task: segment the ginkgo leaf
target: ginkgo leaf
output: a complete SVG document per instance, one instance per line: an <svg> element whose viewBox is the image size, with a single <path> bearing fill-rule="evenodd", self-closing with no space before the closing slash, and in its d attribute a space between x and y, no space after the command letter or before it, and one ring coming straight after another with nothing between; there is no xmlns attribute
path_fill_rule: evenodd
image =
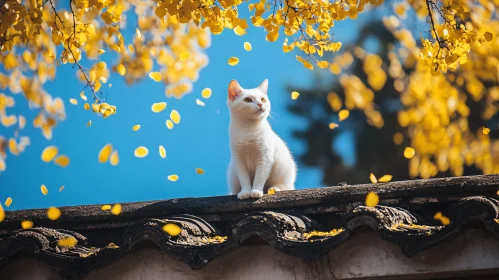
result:
<svg viewBox="0 0 499 280"><path fill-rule="evenodd" d="M406 147L404 150L404 157L408 159L410 159L415 155L415 151L414 148L410 147Z"/></svg>
<svg viewBox="0 0 499 280"><path fill-rule="evenodd" d="M141 33L139 29L137 27L136 30L136 38L139 39L141 38Z"/></svg>
<svg viewBox="0 0 499 280"><path fill-rule="evenodd" d="M166 178L169 178L167 179L173 182L177 181L179 178L177 175L173 174L171 175L170 175Z"/></svg>
<svg viewBox="0 0 499 280"><path fill-rule="evenodd" d="M141 125L140 125L136 124L138 125L134 125L132 128L133 131L138 131L141 127Z"/></svg>
<svg viewBox="0 0 499 280"><path fill-rule="evenodd" d="M482 127L482 132L484 135L488 135L490 132L490 128L484 127Z"/></svg>
<svg viewBox="0 0 499 280"><path fill-rule="evenodd" d="M167 103L165 102L156 102L158 103L153 103L151 107L152 112L157 113L161 112L162 111L167 107Z"/></svg>
<svg viewBox="0 0 499 280"><path fill-rule="evenodd" d="M252 45L248 42L244 42L244 49L247 51L251 51L252 49Z"/></svg>
<svg viewBox="0 0 499 280"><path fill-rule="evenodd" d="M441 212L437 212L434 216L434 219L439 220L442 224L443 225L445 226L450 224L450 219L442 214Z"/></svg>
<svg viewBox="0 0 499 280"><path fill-rule="evenodd" d="M45 162L49 162L51 161L57 156L58 152L58 148L55 146L47 146L42 152L41 156L41 160Z"/></svg>
<svg viewBox="0 0 499 280"><path fill-rule="evenodd" d="M60 155L54 159L54 163L64 168L68 165L69 165L70 161L69 157L68 157L65 155Z"/></svg>
<svg viewBox="0 0 499 280"><path fill-rule="evenodd" d="M324 60L322 61L320 61L316 63L317 66L324 69L325 67L326 69L329 65L329 62Z"/></svg>
<svg viewBox="0 0 499 280"><path fill-rule="evenodd" d="M61 211L56 207L49 207L47 211L47 215L50 220L57 220L61 215Z"/></svg>
<svg viewBox="0 0 499 280"><path fill-rule="evenodd" d="M98 54L102 54L105 53L105 50L101 49L99 49L97 50Z"/></svg>
<svg viewBox="0 0 499 280"><path fill-rule="evenodd" d="M21 115L19 115L18 118L19 127L21 130L25 127L26 121L25 117Z"/></svg>
<svg viewBox="0 0 499 280"><path fill-rule="evenodd" d="M344 109L342 110L340 110L338 114L340 122L341 121L342 121L348 118L350 113L348 110Z"/></svg>
<svg viewBox="0 0 499 280"><path fill-rule="evenodd" d="M48 194L48 190L46 186L43 184L42 183L40 190L41 188L41 191L43 195L47 195Z"/></svg>
<svg viewBox="0 0 499 280"><path fill-rule="evenodd" d="M77 105L78 103L78 101L76 99L72 98L70 98L70 103L74 105Z"/></svg>
<svg viewBox="0 0 499 280"><path fill-rule="evenodd" d="M89 110L90 109L90 105L88 103L84 103L83 107L84 107L85 110Z"/></svg>
<svg viewBox="0 0 499 280"><path fill-rule="evenodd" d="M33 222L29 220L25 220L21 222L21 227L24 229L29 229L33 227Z"/></svg>
<svg viewBox="0 0 499 280"><path fill-rule="evenodd" d="M119 162L119 156L117 151L113 151L110 157L110 164L113 166L117 166Z"/></svg>
<svg viewBox="0 0 499 280"><path fill-rule="evenodd" d="M178 236L181 232L182 230L178 225L170 223L169 223L165 225L164 225L162 229L171 236L176 237L174 236Z"/></svg>
<svg viewBox="0 0 499 280"><path fill-rule="evenodd" d="M296 100L299 96L300 94L298 92L294 91L291 93L291 96L292 100Z"/></svg>
<svg viewBox="0 0 499 280"><path fill-rule="evenodd" d="M143 146L140 146L136 148L134 152L135 157L142 158L146 157L148 154L148 150L147 148Z"/></svg>
<svg viewBox="0 0 499 280"><path fill-rule="evenodd" d="M372 173L370 173L370 178L369 176L371 183L376 184L377 182L377 180L374 174Z"/></svg>
<svg viewBox="0 0 499 280"><path fill-rule="evenodd" d="M112 145L110 144L106 144L100 151L98 155L98 159L99 163L104 163L108 161L111 154L112 149Z"/></svg>
<svg viewBox="0 0 499 280"><path fill-rule="evenodd" d="M205 103L202 101L198 99L196 99L196 104L200 106L205 106Z"/></svg>
<svg viewBox="0 0 499 280"><path fill-rule="evenodd" d="M173 122L170 120L166 120L166 124L167 128L171 130L174 126Z"/></svg>
<svg viewBox="0 0 499 280"><path fill-rule="evenodd" d="M12 203L12 198L10 197L8 197L5 202L6 207L10 207L10 206Z"/></svg>
<svg viewBox="0 0 499 280"><path fill-rule="evenodd" d="M86 125L87 127L91 126L92 122L93 121L89 120Z"/></svg>
<svg viewBox="0 0 499 280"><path fill-rule="evenodd" d="M125 76L126 72L126 69L124 65L123 64L119 64L116 68L117 71L119 75L124 76Z"/></svg>
<svg viewBox="0 0 499 280"><path fill-rule="evenodd" d="M485 40L488 42L490 42L493 38L493 37L492 33L488 32L487 31L484 35Z"/></svg>
<svg viewBox="0 0 499 280"><path fill-rule="evenodd" d="M69 237L58 240L58 246L63 247L72 247L76 246L78 242L77 239L71 236Z"/></svg>
<svg viewBox="0 0 499 280"><path fill-rule="evenodd" d="M5 218L5 212L2 206L1 205L0 203L0 222L2 222Z"/></svg>
<svg viewBox="0 0 499 280"><path fill-rule="evenodd" d="M159 153L161 157L162 158L166 158L166 151L164 147L165 146L159 145Z"/></svg>
<svg viewBox="0 0 499 280"><path fill-rule="evenodd" d="M211 97L212 93L212 90L210 88L207 88L203 89L201 93L202 97L206 99L210 97Z"/></svg>
<svg viewBox="0 0 499 280"><path fill-rule="evenodd" d="M272 187L268 189L267 194L270 195L274 195L276 192L275 188L273 187Z"/></svg>
<svg viewBox="0 0 499 280"><path fill-rule="evenodd" d="M196 168L196 173L200 175L204 174L204 170L200 168Z"/></svg>
<svg viewBox="0 0 499 280"><path fill-rule="evenodd" d="M160 82L162 79L162 74L159 72L151 72L150 74L149 72L149 77L156 82Z"/></svg>
<svg viewBox="0 0 499 280"><path fill-rule="evenodd" d="M383 175L382 177L378 179L378 182L383 183L389 182L391 181L393 176L391 175Z"/></svg>
<svg viewBox="0 0 499 280"><path fill-rule="evenodd" d="M87 100L87 98L84 93L84 91L81 91L80 94L81 99L85 101Z"/></svg>
<svg viewBox="0 0 499 280"><path fill-rule="evenodd" d="M371 191L371 192L368 193L365 200L365 205L368 207L375 207L379 202L379 197L376 193Z"/></svg>
<svg viewBox="0 0 499 280"><path fill-rule="evenodd" d="M63 185L59 188L59 192L62 192L64 190L65 186Z"/></svg>
<svg viewBox="0 0 499 280"><path fill-rule="evenodd" d="M234 66L238 64L239 63L239 59L236 57L230 57L227 62L230 66Z"/></svg>
<svg viewBox="0 0 499 280"><path fill-rule="evenodd" d="M190 53L187 51L182 51L179 55L179 56L180 61L185 61L189 59L190 57Z"/></svg>
<svg viewBox="0 0 499 280"><path fill-rule="evenodd" d="M119 215L121 213L122 209L122 208L121 204L115 204L111 209L111 213L114 215Z"/></svg>
<svg viewBox="0 0 499 280"><path fill-rule="evenodd" d="M338 127L339 127L339 125L335 123L333 123L333 122L329 124L329 128L332 130Z"/></svg>
<svg viewBox="0 0 499 280"><path fill-rule="evenodd" d="M104 205L100 208L104 211L106 211L111 210L112 206L110 205Z"/></svg>
<svg viewBox="0 0 499 280"><path fill-rule="evenodd" d="M170 114L170 118L175 124L179 124L181 119L180 115L176 110L172 110Z"/></svg>

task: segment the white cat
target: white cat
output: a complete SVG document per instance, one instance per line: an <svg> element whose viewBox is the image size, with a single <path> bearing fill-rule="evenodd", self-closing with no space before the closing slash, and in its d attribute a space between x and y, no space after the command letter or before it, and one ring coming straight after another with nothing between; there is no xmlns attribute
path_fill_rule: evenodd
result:
<svg viewBox="0 0 499 280"><path fill-rule="evenodd" d="M267 120L271 109L271 104L267 94L268 86L267 78L255 89L243 89L235 79L229 83L227 104L230 111L230 120L229 131L231 154L231 160L228 170L228 183L231 188L231 194L237 194L238 199L259 198L272 187L277 191L284 190L293 190L296 177L297 168L292 156L285 143L272 129Z"/></svg>

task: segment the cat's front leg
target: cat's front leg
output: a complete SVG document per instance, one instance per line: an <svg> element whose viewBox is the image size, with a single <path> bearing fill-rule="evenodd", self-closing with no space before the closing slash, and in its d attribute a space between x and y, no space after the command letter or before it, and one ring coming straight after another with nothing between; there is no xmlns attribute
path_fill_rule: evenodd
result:
<svg viewBox="0 0 499 280"><path fill-rule="evenodd" d="M236 196L240 199L245 199L250 198L251 188L251 183L249 173L247 169L246 164L240 159L235 159L234 162L234 166L239 182L241 186L241 191Z"/></svg>
<svg viewBox="0 0 499 280"><path fill-rule="evenodd" d="M256 169L255 176L252 189L251 192L251 197L255 198L259 198L263 196L263 191L265 184L268 179L269 178L273 163L271 159L264 159L258 164Z"/></svg>

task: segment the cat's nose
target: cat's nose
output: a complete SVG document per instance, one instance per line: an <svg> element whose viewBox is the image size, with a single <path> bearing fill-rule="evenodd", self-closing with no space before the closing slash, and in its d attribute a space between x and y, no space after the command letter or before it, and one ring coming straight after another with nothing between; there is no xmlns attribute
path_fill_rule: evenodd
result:
<svg viewBox="0 0 499 280"><path fill-rule="evenodd" d="M263 105L263 103L259 103L258 106L261 108Z"/></svg>

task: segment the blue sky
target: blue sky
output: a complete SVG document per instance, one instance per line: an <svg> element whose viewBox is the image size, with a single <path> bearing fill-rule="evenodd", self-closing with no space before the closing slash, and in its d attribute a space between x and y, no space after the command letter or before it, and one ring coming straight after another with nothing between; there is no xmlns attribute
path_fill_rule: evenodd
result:
<svg viewBox="0 0 499 280"><path fill-rule="evenodd" d="M271 122L273 128L288 144L295 157L301 154L305 148L304 144L291 136L292 129L308 125L304 120L287 112L286 105L292 101L284 85L311 86L313 73L302 66L295 58L295 53L283 53L281 48L284 38L280 37L276 43L266 42L263 29L250 26L245 36L236 36L232 30L226 30L220 35L212 35L211 45L206 52L209 58L209 65L201 71L199 80L194 83L192 92L181 99L167 98L164 94L164 84L154 82L148 78L129 87L117 73L111 73L109 81L114 86L107 90L109 103L117 106L117 114L105 119L83 110L79 96L82 85L76 78L76 70L69 65L60 66L57 70L57 78L44 86L55 97L60 96L65 102L67 118L55 128L53 140L46 140L38 129L33 128L32 120L37 112L29 109L27 103L21 95L15 96L17 105L6 114L23 114L29 122L22 134L31 137L31 145L19 156L7 155L7 170L0 175L0 201L4 202L7 197L13 197L13 202L9 210L58 206L158 200L182 197L196 197L226 195L228 191L226 180L226 169L230 158L228 136L229 113L226 104L226 90L230 79L236 79L244 87L257 87L264 79L269 78L269 97L272 102L272 110L277 116L278 121ZM298 161L299 171L296 185L298 189L320 187L322 175L319 170L304 167ZM72 162L65 169L51 163L43 163L40 158L42 150L48 145L57 145L59 153L68 155ZM345 43L355 38L360 19L336 23L334 29L335 39ZM98 152L108 142L119 152L120 162L115 168L108 163L100 164L97 159ZM354 153L349 136L345 135L334 147L346 155L347 161L352 161ZM164 124L173 108L181 114L181 123L169 131ZM194 99L201 98L201 90L207 87L212 88L212 98L205 100L206 107L197 106ZM150 111L152 103L166 101L169 106L162 112L157 114ZM135 158L133 152L137 146L149 147L149 155L144 158ZM225 62L233 55L241 60L234 68ZM158 145L163 145L168 153L165 160L158 155ZM250 41L254 49L248 53L242 46L245 41ZM169 182L166 177L171 174L178 174L178 182ZM45 197L40 191L41 184L45 184L50 191ZM77 98L80 102L78 106L69 104L69 98ZM202 176L195 173L196 167L206 170ZM141 124L141 129L135 133L131 128L136 124ZM90 118L93 122L89 128L85 126ZM0 134L12 135L11 130L3 128L7 133ZM57 191L63 184L66 188L61 192Z"/></svg>

